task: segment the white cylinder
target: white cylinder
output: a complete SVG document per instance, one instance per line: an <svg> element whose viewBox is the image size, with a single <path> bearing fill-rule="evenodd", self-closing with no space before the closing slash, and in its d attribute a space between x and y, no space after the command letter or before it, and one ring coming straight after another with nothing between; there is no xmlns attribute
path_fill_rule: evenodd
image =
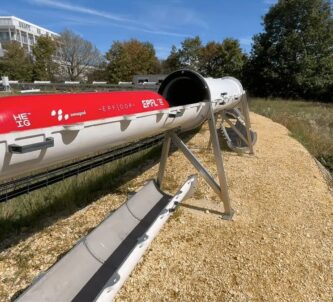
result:
<svg viewBox="0 0 333 302"><path fill-rule="evenodd" d="M2 79L2 85L6 87L10 86L9 85L9 78L7 76L3 76Z"/></svg>
<svg viewBox="0 0 333 302"><path fill-rule="evenodd" d="M180 70L168 75L161 85L158 92L168 101L171 106L177 106L200 102L214 102L223 100L225 104L229 104L236 103L244 92L242 85L236 78L230 77L216 78L218 79L210 78L205 78L197 72L190 70Z"/></svg>

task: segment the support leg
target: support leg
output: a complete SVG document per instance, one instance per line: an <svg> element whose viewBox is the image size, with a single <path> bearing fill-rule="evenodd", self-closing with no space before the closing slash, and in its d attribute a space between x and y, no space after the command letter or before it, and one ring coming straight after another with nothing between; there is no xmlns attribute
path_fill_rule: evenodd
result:
<svg viewBox="0 0 333 302"><path fill-rule="evenodd" d="M247 139L250 152L250 154L254 154L253 143L252 145L251 131L250 133L251 126L249 114L249 110L246 93L244 93L242 97L241 103L243 116L244 116L246 129Z"/></svg>
<svg viewBox="0 0 333 302"><path fill-rule="evenodd" d="M226 177L223 164L222 155L220 150L220 146L216 130L216 124L215 120L214 113L210 105L210 116L208 120L213 150L217 168L219 184L215 181L214 177L210 174L194 155L187 147L183 141L174 133L171 133L172 142L183 152L186 157L198 171L202 175L205 180L220 198L224 205L224 211L223 218L227 220L231 220L234 213L234 211L231 206Z"/></svg>
<svg viewBox="0 0 333 302"><path fill-rule="evenodd" d="M157 183L160 188L163 180L166 164L170 148L171 138L169 133L166 133L162 149L162 151L159 168L157 179Z"/></svg>
<svg viewBox="0 0 333 302"><path fill-rule="evenodd" d="M210 107L210 116L208 120L209 127L213 150L216 163L218 176L220 185L220 197L224 205L225 212L224 215L224 219L232 219L234 211L231 206L229 194L228 189L227 181L224 169L222 154L220 149L220 145L215 125L216 125L214 113L211 104Z"/></svg>
<svg viewBox="0 0 333 302"><path fill-rule="evenodd" d="M172 142L182 151L185 156L197 170L203 177L205 180L211 187L215 192L216 194L220 196L221 195L221 191L219 186L214 179L214 178L205 168L197 159L194 154L190 151L182 140L174 133L172 133L171 136L172 138Z"/></svg>
<svg viewBox="0 0 333 302"><path fill-rule="evenodd" d="M221 121L219 126L218 122L218 118L219 114L216 114L215 123L216 123L215 128L217 129L221 127L222 123ZM210 135L208 144L207 149L210 149L212 145L212 138Z"/></svg>

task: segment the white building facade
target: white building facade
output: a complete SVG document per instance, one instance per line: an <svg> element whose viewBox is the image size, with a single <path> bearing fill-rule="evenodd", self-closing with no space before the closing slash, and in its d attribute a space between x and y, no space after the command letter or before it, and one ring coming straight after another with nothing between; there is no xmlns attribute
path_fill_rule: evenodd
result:
<svg viewBox="0 0 333 302"><path fill-rule="evenodd" d="M37 38L42 35L50 36L55 39L60 35L56 33L36 25L26 21L13 16L0 16L0 58L4 52L2 47L6 42L15 41L19 42L26 51L30 53L32 50L33 45L37 43Z"/></svg>

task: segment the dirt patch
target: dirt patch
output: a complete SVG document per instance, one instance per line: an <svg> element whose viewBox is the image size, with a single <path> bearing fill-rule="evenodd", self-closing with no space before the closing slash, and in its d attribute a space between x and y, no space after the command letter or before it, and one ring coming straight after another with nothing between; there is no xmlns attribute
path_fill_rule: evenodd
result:
<svg viewBox="0 0 333 302"><path fill-rule="evenodd" d="M187 301L333 301L333 198L319 169L309 153L296 141L288 136L288 129L262 116L251 114L253 127L258 133L258 141L255 147L256 156L242 156L229 152L223 152L231 199L236 213L232 222L220 219L223 208L217 197L199 176L199 191L182 206L163 229L118 295L117 301L168 301L172 300ZM94 227L113 209L117 208L127 197L122 192L138 189L146 179L155 177L158 167L154 166L139 177L124 185L125 189L116 194L109 195L69 217L58 222L0 253L0 301L6 301L15 293L28 285L37 274L50 266L82 236ZM183 183L187 176L196 172L180 152L175 152L168 160L165 188L172 190ZM191 140L190 146L203 163L216 175L213 157L206 149L208 142L208 132L206 127Z"/></svg>

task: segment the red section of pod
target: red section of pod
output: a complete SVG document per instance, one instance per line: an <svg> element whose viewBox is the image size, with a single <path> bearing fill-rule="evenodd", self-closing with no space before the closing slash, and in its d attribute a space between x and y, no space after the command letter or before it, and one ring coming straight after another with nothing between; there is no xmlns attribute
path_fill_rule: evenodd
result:
<svg viewBox="0 0 333 302"><path fill-rule="evenodd" d="M151 91L132 91L128 92L88 93L64 94L34 95L24 96L17 96L0 98L0 134L56 126L74 124L120 116L142 113L155 110L160 110L165 108L169 108L169 104L163 97L156 93Z"/></svg>

